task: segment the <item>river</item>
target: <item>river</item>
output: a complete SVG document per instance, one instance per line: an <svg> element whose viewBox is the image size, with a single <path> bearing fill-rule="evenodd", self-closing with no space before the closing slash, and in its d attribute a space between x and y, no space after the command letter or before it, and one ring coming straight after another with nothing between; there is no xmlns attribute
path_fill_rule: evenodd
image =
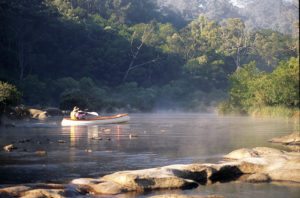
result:
<svg viewBox="0 0 300 198"><path fill-rule="evenodd" d="M273 137L288 134L299 129L299 123L291 122L285 119L268 119L230 116L222 117L212 114L176 113L155 113L151 114L132 114L130 122L126 124L119 124L95 126L71 127L60 127L60 119L54 118L46 122L34 123L17 123L17 127L11 128L0 128L0 145L2 146L13 143L19 148L11 152L0 151L0 184L16 184L38 182L66 183L75 178L84 177L97 177L117 171L149 168L173 164L182 164L211 162L215 163L222 160L222 156L233 150L244 147L249 148L260 146L264 146L282 149L287 149L282 146L269 143L268 140ZM255 184L232 182L200 186L196 189L182 191L176 190L168 191L168 193L201 194L201 195L218 194L227 197L262 197L266 198L283 197L299 198L300 192L300 186L286 183L271 183ZM130 193L121 197L145 197L156 194L165 193L167 191L156 191L143 194ZM35 151L43 151L38 153Z"/></svg>

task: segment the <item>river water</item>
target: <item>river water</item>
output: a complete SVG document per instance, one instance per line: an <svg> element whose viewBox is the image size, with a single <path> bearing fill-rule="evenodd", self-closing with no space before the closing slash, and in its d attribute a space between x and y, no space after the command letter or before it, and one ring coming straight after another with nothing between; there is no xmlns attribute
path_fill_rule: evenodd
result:
<svg viewBox="0 0 300 198"><path fill-rule="evenodd" d="M244 117L221 117L214 114L158 113L154 114L132 114L130 122L125 124L113 124L94 126L70 127L60 127L61 118L54 118L46 122L36 123L17 123L17 127L11 128L0 128L0 147L12 143L19 148L11 153L0 151L0 184L14 184L40 182L66 183L75 178L84 177L97 177L117 171L150 168L167 165L211 162L215 163L222 160L222 156L233 150L244 147L249 148L260 146L265 146L282 149L288 149L282 146L269 143L268 140L273 137L288 134L299 129L299 124L283 119L268 119ZM183 191L179 190L150 192L146 194L127 194L120 197L145 197L156 194L169 193L198 194L202 195L219 194L228 197L287 197L298 198L300 194L300 186L293 184L274 183L254 184L232 182L201 186L196 189ZM36 153L36 151L46 151L46 154L42 153Z"/></svg>

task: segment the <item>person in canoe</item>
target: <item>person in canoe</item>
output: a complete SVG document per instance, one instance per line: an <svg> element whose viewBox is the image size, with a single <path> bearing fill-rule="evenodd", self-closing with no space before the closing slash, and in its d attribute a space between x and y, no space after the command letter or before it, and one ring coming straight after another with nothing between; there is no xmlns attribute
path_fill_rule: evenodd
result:
<svg viewBox="0 0 300 198"><path fill-rule="evenodd" d="M86 117L86 113L78 108L79 107L75 106L70 114L70 118L73 120L78 120L87 118Z"/></svg>

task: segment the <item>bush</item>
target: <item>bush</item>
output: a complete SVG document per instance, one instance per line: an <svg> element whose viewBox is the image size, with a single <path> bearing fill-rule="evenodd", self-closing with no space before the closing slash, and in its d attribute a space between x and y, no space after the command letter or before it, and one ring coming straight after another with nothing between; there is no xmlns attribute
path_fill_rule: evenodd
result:
<svg viewBox="0 0 300 198"><path fill-rule="evenodd" d="M20 102L21 96L20 92L17 89L14 85L8 83L2 82L0 80L0 113L1 113L9 106L16 105Z"/></svg>

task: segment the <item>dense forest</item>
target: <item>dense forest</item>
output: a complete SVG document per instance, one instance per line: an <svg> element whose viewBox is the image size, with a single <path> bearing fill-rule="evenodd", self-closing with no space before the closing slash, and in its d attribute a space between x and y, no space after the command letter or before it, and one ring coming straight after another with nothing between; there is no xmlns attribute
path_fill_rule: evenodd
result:
<svg viewBox="0 0 300 198"><path fill-rule="evenodd" d="M179 10L180 6L167 6L167 2L148 0L0 0L0 81L15 85L22 95L21 104L36 106L55 106L65 109L70 109L75 105L85 108L107 112L119 110L134 111L150 111L160 109L199 111L218 104L221 100L228 100L219 107L224 112L240 109L243 113L254 107L271 106L281 106L291 108L299 108L299 18L298 2L278 0L282 15L287 19L269 14L267 19L262 17L260 24L257 22L270 0L248 2L240 1L240 8L228 1L221 0L211 1L191 1L186 10ZM258 12L248 12L247 6Z"/></svg>

